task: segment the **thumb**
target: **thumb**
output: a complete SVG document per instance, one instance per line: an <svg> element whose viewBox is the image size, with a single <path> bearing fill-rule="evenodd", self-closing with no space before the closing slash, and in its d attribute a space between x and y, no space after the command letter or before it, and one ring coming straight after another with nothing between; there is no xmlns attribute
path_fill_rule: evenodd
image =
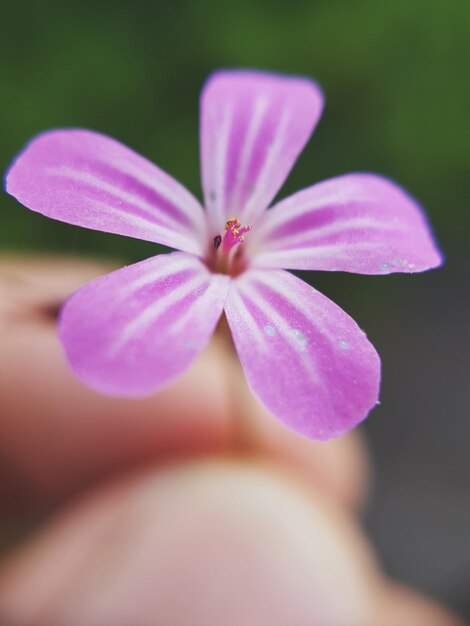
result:
<svg viewBox="0 0 470 626"><path fill-rule="evenodd" d="M7 565L0 575L0 614L8 624L16 626L128 626L132 624L148 626L238 626L245 624L268 626L361 626L367 623L376 582L375 567L361 536L343 514L330 508L319 496L311 495L265 466L246 462L205 461L149 472L94 496L60 520Z"/></svg>

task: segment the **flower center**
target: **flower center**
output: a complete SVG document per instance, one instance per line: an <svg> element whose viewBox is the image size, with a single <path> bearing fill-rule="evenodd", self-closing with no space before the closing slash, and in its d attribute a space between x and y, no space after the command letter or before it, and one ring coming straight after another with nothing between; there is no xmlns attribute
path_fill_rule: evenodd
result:
<svg viewBox="0 0 470 626"><path fill-rule="evenodd" d="M244 234L252 230L252 225L241 226L240 220L236 217L230 217L225 225L225 233L222 235L216 235L213 240L213 245L208 257L208 265L211 270L215 272L237 276L246 268L246 257L243 252Z"/></svg>

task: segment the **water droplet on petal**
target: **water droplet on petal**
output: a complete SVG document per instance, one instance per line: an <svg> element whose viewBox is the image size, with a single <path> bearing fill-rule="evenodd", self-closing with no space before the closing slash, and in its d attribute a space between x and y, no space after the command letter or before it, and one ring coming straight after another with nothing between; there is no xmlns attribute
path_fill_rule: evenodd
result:
<svg viewBox="0 0 470 626"><path fill-rule="evenodd" d="M194 290L193 294L195 298L197 298L201 297L205 293L207 289L207 285L202 285Z"/></svg>
<svg viewBox="0 0 470 626"><path fill-rule="evenodd" d="M344 350L348 349L349 347L349 342L345 340L340 340L339 343L340 348Z"/></svg>
<svg viewBox="0 0 470 626"><path fill-rule="evenodd" d="M300 330L295 328L291 328L290 331L291 334L297 342L301 348L305 348L306 344L308 343L308 339L305 336Z"/></svg>
<svg viewBox="0 0 470 626"><path fill-rule="evenodd" d="M276 333L276 331L274 327L269 325L265 325L267 326L264 326L264 330L265 334L271 337L275 335Z"/></svg>
<svg viewBox="0 0 470 626"><path fill-rule="evenodd" d="M384 269L388 269L390 267L390 263L386 262L382 262L384 263L381 263L381 268Z"/></svg>

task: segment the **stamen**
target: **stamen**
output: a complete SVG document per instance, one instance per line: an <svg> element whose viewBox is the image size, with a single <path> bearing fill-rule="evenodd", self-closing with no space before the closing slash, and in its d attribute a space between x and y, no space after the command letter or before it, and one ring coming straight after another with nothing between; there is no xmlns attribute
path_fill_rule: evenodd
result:
<svg viewBox="0 0 470 626"><path fill-rule="evenodd" d="M237 228L240 226L240 222L238 218L236 217L232 217L230 218L229 218L225 225L225 230L234 229L232 228Z"/></svg>
<svg viewBox="0 0 470 626"><path fill-rule="evenodd" d="M252 230L252 227L249 225L240 227L240 220L236 217L231 217L226 223L225 228L226 232L222 240L222 251L227 253L235 246L240 243L244 243L244 234Z"/></svg>
<svg viewBox="0 0 470 626"><path fill-rule="evenodd" d="M214 272L236 276L240 274L247 267L247 257L241 245L245 240L245 234L252 230L251 225L241 226L240 220L236 217L230 217L225 224L225 232L214 236L207 261L208 267Z"/></svg>

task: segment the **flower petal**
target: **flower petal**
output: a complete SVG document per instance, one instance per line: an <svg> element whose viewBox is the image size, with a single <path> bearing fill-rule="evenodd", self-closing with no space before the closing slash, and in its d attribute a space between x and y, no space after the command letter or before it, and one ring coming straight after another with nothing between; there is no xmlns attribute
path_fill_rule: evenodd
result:
<svg viewBox="0 0 470 626"><path fill-rule="evenodd" d="M226 302L225 310L237 350L249 383L255 393L273 413L293 429L312 438L324 440L341 435L363 420L377 401L380 379L380 360L374 348L354 321L341 309L327 298L296 277L282 270L250 270L233 282Z"/></svg>
<svg viewBox="0 0 470 626"><path fill-rule="evenodd" d="M77 375L89 385L105 393L122 396L140 396L154 391L182 372L208 343L223 308L230 281L228 276L210 274L201 261L188 254L177 252L157 256L119 270L93 281L74 294L66 304L61 314L60 335L70 362Z"/></svg>
<svg viewBox="0 0 470 626"><path fill-rule="evenodd" d="M17 157L6 176L6 190L28 208L58 220L96 230L115 233L162 244L196 254L205 253L207 227L203 210L195 198L182 186L156 166L118 142L104 135L89 130L51 130L33 139Z"/></svg>
<svg viewBox="0 0 470 626"><path fill-rule="evenodd" d="M229 216L237 216L245 223L254 221L266 208L283 183L319 119L323 105L323 98L320 90L314 82L307 79L268 74L260 72L236 70L215 73L207 82L203 90L201 100L201 152L203 188L211 227L214 234L220 232Z"/></svg>
<svg viewBox="0 0 470 626"><path fill-rule="evenodd" d="M299 192L277 204L267 213L264 221L253 235L258 235L257 244L261 252L254 258L257 267L280 267L294 269L333 270L369 274L386 274L396 272L419 272L441 265L442 258L420 207L410 196L394 183L382 177L371 174L350 174L322 182Z"/></svg>

